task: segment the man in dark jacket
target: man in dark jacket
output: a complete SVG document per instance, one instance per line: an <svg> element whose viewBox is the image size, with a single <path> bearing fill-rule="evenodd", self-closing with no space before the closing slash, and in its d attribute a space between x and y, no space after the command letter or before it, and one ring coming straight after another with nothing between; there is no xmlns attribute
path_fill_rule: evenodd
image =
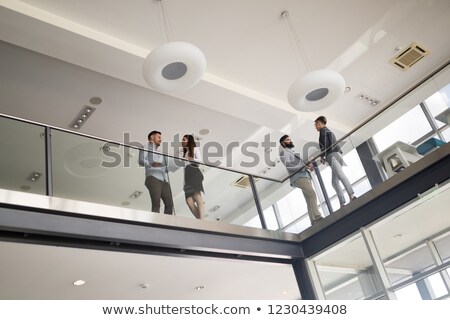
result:
<svg viewBox="0 0 450 320"><path fill-rule="evenodd" d="M341 181L345 188L349 196L350 201L356 198L350 182L344 173L342 167L344 165L341 148L336 144L336 138L333 132L326 127L327 120L325 116L320 116L315 121L315 127L318 132L319 130L319 142L321 151L325 152L322 158L322 163L326 162L330 165L332 172L332 185L335 190L342 208L345 204L345 198L341 187L339 181Z"/></svg>

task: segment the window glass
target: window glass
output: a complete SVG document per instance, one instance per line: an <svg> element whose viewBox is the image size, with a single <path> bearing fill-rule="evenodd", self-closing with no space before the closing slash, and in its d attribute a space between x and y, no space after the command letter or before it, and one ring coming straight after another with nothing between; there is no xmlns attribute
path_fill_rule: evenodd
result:
<svg viewBox="0 0 450 320"><path fill-rule="evenodd" d="M443 281L442 277L440 273L436 273L427 278L429 285L429 289L434 300L448 294L448 292Z"/></svg>
<svg viewBox="0 0 450 320"><path fill-rule="evenodd" d="M309 216L306 216L298 221L294 224L285 230L286 232L298 234L299 233L311 226L310 219L309 221Z"/></svg>
<svg viewBox="0 0 450 320"><path fill-rule="evenodd" d="M417 284L413 283L403 288L396 291L395 292L395 293L397 300L412 300L417 301L422 300L422 298L416 285Z"/></svg>
<svg viewBox="0 0 450 320"><path fill-rule="evenodd" d="M281 221L283 226L287 225L307 212L307 208L306 203L304 200L303 194L299 188L296 188L288 194L283 198L278 201L277 204L280 214Z"/></svg>
<svg viewBox="0 0 450 320"><path fill-rule="evenodd" d="M439 255L441 259L444 263L450 261L450 233L447 233L447 234L434 241L436 247Z"/></svg>
<svg viewBox="0 0 450 320"><path fill-rule="evenodd" d="M377 282L372 278L374 273L371 259L361 235L359 234L343 243L328 250L319 257L315 259L315 264L322 288L327 300L350 300L363 299L371 296L378 291L374 284Z"/></svg>
<svg viewBox="0 0 450 320"><path fill-rule="evenodd" d="M249 220L244 224L242 225L249 227L261 228L261 224L260 219L258 215L255 216Z"/></svg>
<svg viewBox="0 0 450 320"><path fill-rule="evenodd" d="M445 141L446 142L450 142L450 128L448 128L444 130L443 129L442 133L444 137Z"/></svg>
<svg viewBox="0 0 450 320"><path fill-rule="evenodd" d="M433 117L435 117L446 109L450 107L450 84L448 84L448 85L425 100L425 103L429 109ZM438 127L442 127L446 124L438 120L436 120Z"/></svg>
<svg viewBox="0 0 450 320"><path fill-rule="evenodd" d="M349 180L352 184L356 181L365 176L366 174L363 167L356 149L351 150L351 151L344 155L344 161L347 165L343 167L344 172Z"/></svg>
<svg viewBox="0 0 450 320"><path fill-rule="evenodd" d="M268 208L263 211L264 216L267 226L268 229L271 230L275 230L279 229L275 214L273 207L274 206L269 206Z"/></svg>
<svg viewBox="0 0 450 320"><path fill-rule="evenodd" d="M379 151L380 152L386 149L397 141L401 141L408 144L411 144L426 134L433 131L420 106L418 105L390 124L378 132L373 137Z"/></svg>
<svg viewBox="0 0 450 320"><path fill-rule="evenodd" d="M371 186L369 180L367 179L365 179L353 186L354 191L356 196L358 196L365 193L366 192L371 190Z"/></svg>

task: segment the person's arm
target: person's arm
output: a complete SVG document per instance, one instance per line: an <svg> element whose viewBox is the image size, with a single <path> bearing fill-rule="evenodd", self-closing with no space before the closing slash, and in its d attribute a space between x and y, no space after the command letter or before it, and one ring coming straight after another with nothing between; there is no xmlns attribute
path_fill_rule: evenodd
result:
<svg viewBox="0 0 450 320"><path fill-rule="evenodd" d="M138 162L140 166L149 166L148 162L147 153L147 152L143 150L139 150L139 157Z"/></svg>
<svg viewBox="0 0 450 320"><path fill-rule="evenodd" d="M194 147L194 158L193 160L197 162L202 162L202 158L200 150L197 146L195 149Z"/></svg>
<svg viewBox="0 0 450 320"><path fill-rule="evenodd" d="M321 128L319 131L319 143L321 152L323 152L325 149L326 151L326 135L325 128ZM321 155L320 161L323 165L325 163L325 154Z"/></svg>
<svg viewBox="0 0 450 320"><path fill-rule="evenodd" d="M150 167L148 166L155 167L166 167L163 163L156 161L155 156L160 157L159 155L155 155L152 151L139 150L139 159L138 161L141 166ZM165 160L161 157L162 158L158 161L163 161Z"/></svg>
<svg viewBox="0 0 450 320"><path fill-rule="evenodd" d="M303 161L300 157L296 157L293 153L289 152L287 152L283 150L280 155L280 159L284 165L285 165L289 172L295 172L305 167L305 165Z"/></svg>
<svg viewBox="0 0 450 320"><path fill-rule="evenodd" d="M325 128L321 128L319 132L319 143L321 152L325 151L327 147L326 143L327 144L326 132Z"/></svg>

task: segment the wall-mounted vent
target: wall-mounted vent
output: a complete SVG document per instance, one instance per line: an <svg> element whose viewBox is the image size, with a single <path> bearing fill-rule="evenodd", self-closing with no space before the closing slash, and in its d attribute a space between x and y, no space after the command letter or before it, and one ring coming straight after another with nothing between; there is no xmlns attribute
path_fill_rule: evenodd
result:
<svg viewBox="0 0 450 320"><path fill-rule="evenodd" d="M248 176L247 175L243 175L245 176L242 176L234 182L233 183L232 185L242 188L246 188L250 186L250 180ZM255 178L254 179L255 182L259 179Z"/></svg>
<svg viewBox="0 0 450 320"><path fill-rule="evenodd" d="M415 42L414 41L411 45L389 61L392 64L401 70L406 71L410 68L416 63L424 57L430 54L430 51L426 49L421 45Z"/></svg>

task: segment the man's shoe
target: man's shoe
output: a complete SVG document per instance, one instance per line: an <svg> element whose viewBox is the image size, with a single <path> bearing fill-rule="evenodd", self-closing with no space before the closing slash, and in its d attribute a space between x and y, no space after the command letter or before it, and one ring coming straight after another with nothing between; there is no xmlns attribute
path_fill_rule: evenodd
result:
<svg viewBox="0 0 450 320"><path fill-rule="evenodd" d="M312 221L312 225L313 225L320 221L324 220L324 218L322 217L321 217L317 218L317 219Z"/></svg>

